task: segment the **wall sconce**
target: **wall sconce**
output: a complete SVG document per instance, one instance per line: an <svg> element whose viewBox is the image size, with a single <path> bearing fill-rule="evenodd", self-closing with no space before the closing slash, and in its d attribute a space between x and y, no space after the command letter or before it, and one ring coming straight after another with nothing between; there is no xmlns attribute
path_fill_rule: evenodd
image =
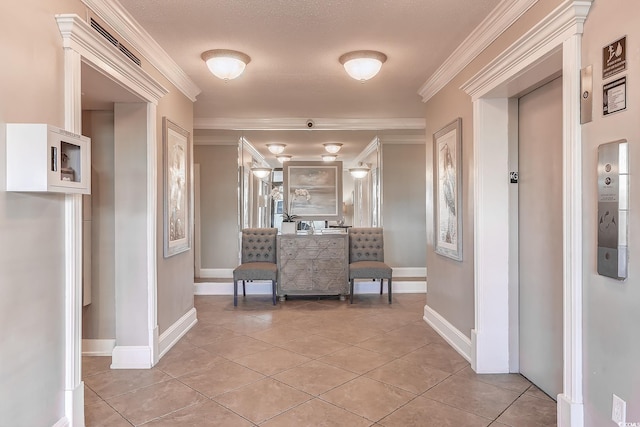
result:
<svg viewBox="0 0 640 427"><path fill-rule="evenodd" d="M339 143L325 143L323 145L325 149L328 153L334 154L340 151L341 148L343 144Z"/></svg>
<svg viewBox="0 0 640 427"><path fill-rule="evenodd" d="M363 50L346 53L339 57L339 61L344 67L349 76L364 83L365 81L374 77L380 70L383 64L386 60L387 56L381 52L369 50Z"/></svg>
<svg viewBox="0 0 640 427"><path fill-rule="evenodd" d="M359 179L363 178L367 176L370 170L368 166L364 165L360 162L358 166L354 168L350 168L349 171L353 178Z"/></svg>
<svg viewBox="0 0 640 427"><path fill-rule="evenodd" d="M260 179L265 178L272 172L272 168L262 167L252 167L251 170L254 176L255 176Z"/></svg>
<svg viewBox="0 0 640 427"><path fill-rule="evenodd" d="M336 160L338 156L335 154L324 154L320 156L324 159L322 160L326 162L331 162Z"/></svg>
<svg viewBox="0 0 640 427"><path fill-rule="evenodd" d="M277 155L276 158L280 163L283 163L291 160L292 156L290 155Z"/></svg>
<svg viewBox="0 0 640 427"><path fill-rule="evenodd" d="M251 60L249 56L241 52L224 49L217 49L204 52L201 56L206 63L211 73L217 77L226 81L234 79L240 76L243 72L246 66Z"/></svg>
<svg viewBox="0 0 640 427"><path fill-rule="evenodd" d="M286 144L278 143L273 143L269 144L266 145L268 149L271 153L276 155L281 154L284 150L286 146Z"/></svg>

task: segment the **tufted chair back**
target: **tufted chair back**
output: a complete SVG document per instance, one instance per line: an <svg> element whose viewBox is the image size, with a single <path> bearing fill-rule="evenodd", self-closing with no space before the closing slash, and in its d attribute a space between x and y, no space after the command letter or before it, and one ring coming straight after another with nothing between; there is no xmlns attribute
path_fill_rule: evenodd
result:
<svg viewBox="0 0 640 427"><path fill-rule="evenodd" d="M378 227L376 228L349 228L349 262L351 263L361 261L377 261L384 262L383 228Z"/></svg>
<svg viewBox="0 0 640 427"><path fill-rule="evenodd" d="M276 244L277 228L248 228L242 230L242 245L241 249L242 257L241 263L262 262L276 263Z"/></svg>

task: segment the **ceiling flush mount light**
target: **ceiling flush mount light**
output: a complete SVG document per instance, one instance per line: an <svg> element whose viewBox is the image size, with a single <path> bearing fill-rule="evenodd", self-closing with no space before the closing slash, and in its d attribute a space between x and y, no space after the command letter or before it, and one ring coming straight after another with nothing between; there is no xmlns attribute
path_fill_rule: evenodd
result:
<svg viewBox="0 0 640 427"><path fill-rule="evenodd" d="M267 144L267 147L270 152L277 155L282 153L284 150L286 146L286 144L278 143L270 143L272 144Z"/></svg>
<svg viewBox="0 0 640 427"><path fill-rule="evenodd" d="M251 170L255 177L260 178L260 179L265 178L273 171L269 168L263 167L252 167Z"/></svg>
<svg viewBox="0 0 640 427"><path fill-rule="evenodd" d="M217 77L226 81L234 79L240 76L243 72L246 65L252 60L249 56L241 52L223 49L217 49L204 52L201 56L206 63L210 71Z"/></svg>
<svg viewBox="0 0 640 427"><path fill-rule="evenodd" d="M277 155L276 158L280 163L283 163L287 161L290 161L292 157L291 155Z"/></svg>
<svg viewBox="0 0 640 427"><path fill-rule="evenodd" d="M337 155L333 154L324 154L320 156L324 159L322 160L326 162L331 162L336 160L337 159Z"/></svg>
<svg viewBox="0 0 640 427"><path fill-rule="evenodd" d="M324 145L323 143L325 150L329 153L334 154L340 151L341 148L343 144L339 143L325 143Z"/></svg>
<svg viewBox="0 0 640 427"><path fill-rule="evenodd" d="M386 60L387 56L381 52L369 50L362 50L347 53L340 56L339 61L344 67L347 73L353 78L362 82L363 82L372 78L379 72L383 64Z"/></svg>
<svg viewBox="0 0 640 427"><path fill-rule="evenodd" d="M369 172L369 167L360 163L357 167L349 169L349 171L352 176L353 177L358 179L363 178L367 176Z"/></svg>

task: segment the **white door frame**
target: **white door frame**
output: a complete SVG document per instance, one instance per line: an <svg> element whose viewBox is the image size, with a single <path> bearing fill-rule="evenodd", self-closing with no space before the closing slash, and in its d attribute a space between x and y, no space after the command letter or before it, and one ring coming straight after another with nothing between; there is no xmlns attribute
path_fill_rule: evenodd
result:
<svg viewBox="0 0 640 427"><path fill-rule="evenodd" d="M63 40L64 56L64 93L65 129L75 133L81 133L81 67L83 62L88 64L141 98L147 103L147 252L148 340L149 368L157 361L158 338L157 333L156 277L157 171L156 107L159 99L169 92L139 67L123 57L120 51L105 40L77 15L65 14L55 16ZM65 355L65 415L71 427L84 425L84 385L81 379L82 249L82 196L69 194L65 198L65 259L66 283L65 310L66 322Z"/></svg>
<svg viewBox="0 0 640 427"><path fill-rule="evenodd" d="M514 284L510 278L510 269L517 268L517 259L513 259L512 247L517 230L506 227L510 219L509 166L510 124L514 110L511 98L526 89L543 83L560 71L563 77L563 338L564 345L563 393L558 396L558 426L583 426L582 375L582 268L581 137L579 120L581 48L583 25L591 5L591 0L567 0L536 25L461 87L472 97L474 122L474 189L475 317L475 328L472 332L472 366L477 373L509 372L514 356L513 335L510 331L514 317Z"/></svg>

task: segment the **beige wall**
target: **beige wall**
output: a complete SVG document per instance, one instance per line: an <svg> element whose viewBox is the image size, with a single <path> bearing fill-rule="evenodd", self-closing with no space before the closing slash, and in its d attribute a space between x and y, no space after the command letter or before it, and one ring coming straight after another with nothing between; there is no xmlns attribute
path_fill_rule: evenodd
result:
<svg viewBox="0 0 640 427"><path fill-rule="evenodd" d="M238 264L238 173L237 169L238 155L238 145L197 145L194 150L194 162L200 164L201 263L202 269L234 269Z"/></svg>
<svg viewBox="0 0 640 427"><path fill-rule="evenodd" d="M10 420L13 426L51 426L64 416L64 265L64 196L59 194L5 193L5 124L13 122L38 122L64 127L62 74L63 64L62 42L54 17L54 13L67 12L83 13L84 8L78 0L59 0L47 2L27 0L4 6L0 18L3 40L0 44L0 53L5 60L0 70L0 239L3 243L0 248L0 331L3 340L0 349L0 420ZM33 406L37 401L37 411Z"/></svg>
<svg viewBox="0 0 640 427"><path fill-rule="evenodd" d="M427 304L461 332L469 338L475 325L474 301L473 204L474 197L473 160L473 114L471 99L459 87L524 33L561 3L561 0L540 0L439 92L426 103L426 158L427 200L433 200L433 134L458 117L462 118L462 216L463 261L459 262L434 253L434 243L433 204L427 204L427 255L428 287Z"/></svg>
<svg viewBox="0 0 640 427"><path fill-rule="evenodd" d="M64 276L64 196L59 194L5 193L5 124L13 122L32 122L64 127L63 64L62 40L54 16L59 13L75 13L82 17L87 15L86 7L78 0L25 0L5 5L0 16L0 24L4 40L0 45L0 54L6 59L0 70L0 237L5 244L0 246L0 326L3 339L0 354L0 420L11 420L11 426L51 426L64 416L65 281ZM193 255L191 251L179 258L166 262L159 260L158 283L158 322L165 327L176 321L192 304ZM167 115L190 131L192 127L192 102L182 95L157 72L147 65L148 71L172 92L158 104L158 118ZM160 150L161 132L158 127L158 145ZM162 224L162 209L157 222ZM162 189L160 174L158 184Z"/></svg>
<svg viewBox="0 0 640 427"><path fill-rule="evenodd" d="M637 75L640 70L640 29L639 25L640 6L636 0L610 0L594 2L586 23L583 39L583 66L593 65L593 121L582 126L583 163L583 243L584 264L583 268L584 316L584 376L585 426L592 427L611 425L612 393L627 401L627 423L640 423L640 376L638 327L640 323L640 269L637 262L638 249L640 245L640 181L637 177L640 166L640 123L638 119L640 92ZM597 182L596 169L598 144L627 138L629 145L630 180L629 259L628 279L623 282L597 275L596 268L597 242ZM604 81L609 82L624 75L628 77L627 96L627 111L616 113L606 117L602 117L602 48L625 35L627 36L627 70Z"/></svg>
<svg viewBox="0 0 640 427"><path fill-rule="evenodd" d="M425 227L426 223L425 212L426 206L425 191L425 164L423 160L425 155L425 144L403 144L399 143L387 144L383 141L382 148L382 163L383 197L382 214L384 230L385 260L391 267L426 267L426 244L423 237L426 233Z"/></svg>

